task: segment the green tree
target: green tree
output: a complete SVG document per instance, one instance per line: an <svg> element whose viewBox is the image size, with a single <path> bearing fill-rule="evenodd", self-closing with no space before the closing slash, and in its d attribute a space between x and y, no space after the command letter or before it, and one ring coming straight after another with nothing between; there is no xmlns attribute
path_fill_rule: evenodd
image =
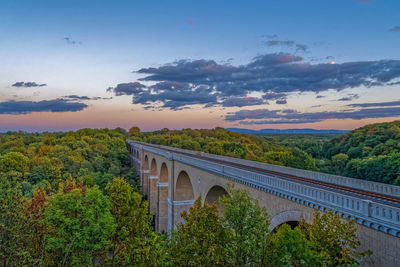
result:
<svg viewBox="0 0 400 267"><path fill-rule="evenodd" d="M133 190L133 189L123 178L114 178L114 180L108 184L106 189L111 203L111 212L114 218L116 226L111 236L111 265L121 266L146 264L146 262L150 264L152 258L151 249L152 243L156 237L151 227L153 216L148 213L148 202L143 200L141 195Z"/></svg>
<svg viewBox="0 0 400 267"><path fill-rule="evenodd" d="M343 174L343 171L347 163L349 157L345 154L344 153L340 153L335 155L332 157L332 164L335 169L336 169L337 173L342 174Z"/></svg>
<svg viewBox="0 0 400 267"><path fill-rule="evenodd" d="M185 223L178 224L176 232L173 236L171 251L172 261L175 266L224 266L229 264L230 260L228 252L227 243L230 238L230 232L222 226L222 222L218 214L217 208L215 203L211 206L206 202L202 206L202 200L200 196L195 202L188 212L184 211L181 215Z"/></svg>
<svg viewBox="0 0 400 267"><path fill-rule="evenodd" d="M23 211L23 202L20 186L17 181L18 177L18 174L10 172L6 175L0 173L0 266L19 266L28 264L30 259L29 254L25 248L26 246L25 241L26 235L25 226L25 217Z"/></svg>
<svg viewBox="0 0 400 267"><path fill-rule="evenodd" d="M360 252L357 250L360 244L361 243L357 240L355 222L343 220L337 215L335 215L331 210L322 214L316 210L312 224L307 224L303 221L300 226L309 240L309 245L312 251L317 254L324 266L354 266L358 265L358 262L362 257L371 253L370 251Z"/></svg>
<svg viewBox="0 0 400 267"><path fill-rule="evenodd" d="M275 267L282 266L321 266L318 261L318 257L313 254L309 246L309 242L305 236L299 228L291 229L289 225L285 224L281 225L276 233L270 235L268 244L265 250L264 261L263 265L268 266Z"/></svg>
<svg viewBox="0 0 400 267"><path fill-rule="evenodd" d="M13 171L23 173L29 170L29 159L19 152L10 152L0 157L0 171L5 173L11 171Z"/></svg>
<svg viewBox="0 0 400 267"><path fill-rule="evenodd" d="M108 238L114 228L114 224L112 216L110 212L110 203L106 196L104 196L97 186L87 189L80 187L76 187L70 182L64 189L49 199L47 207L45 211L44 222L49 229L48 240L46 247L48 253L54 261L53 263L61 266L74 265L85 266L95 264L104 259L109 247L109 243Z"/></svg>
<svg viewBox="0 0 400 267"><path fill-rule="evenodd" d="M268 228L269 224L269 216L264 208L261 208L256 200L251 199L247 192L247 191L236 189L229 187L228 192L230 196L225 196L220 200L224 214L223 223L226 228L232 230L231 243L231 247L233 254L235 265L240 266L251 264L260 264L262 260L263 249L266 244L269 232Z"/></svg>

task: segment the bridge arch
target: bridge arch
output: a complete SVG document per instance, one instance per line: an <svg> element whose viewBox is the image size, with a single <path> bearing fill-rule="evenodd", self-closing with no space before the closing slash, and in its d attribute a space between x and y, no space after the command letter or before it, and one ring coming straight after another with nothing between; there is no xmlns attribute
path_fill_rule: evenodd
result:
<svg viewBox="0 0 400 267"><path fill-rule="evenodd" d="M219 198L225 196L229 197L229 195L227 191L223 187L218 185L213 185L208 191L205 198L204 197L204 201L208 201L206 202L211 205L216 202L216 204L219 211L220 209L220 207Z"/></svg>
<svg viewBox="0 0 400 267"><path fill-rule="evenodd" d="M161 166L160 172L159 179L161 183L167 183L169 178L168 175L168 170L167 166L165 162L163 162Z"/></svg>
<svg viewBox="0 0 400 267"><path fill-rule="evenodd" d="M175 188L175 200L177 201L194 200L194 193L191 181L189 176L186 171L181 171L178 176Z"/></svg>
<svg viewBox="0 0 400 267"><path fill-rule="evenodd" d="M270 231L276 231L281 225L286 223L290 225L290 226L294 228L296 226L304 219L307 223L311 222L312 215L310 212L297 210L288 210L286 211L280 212L280 213L272 217L269 228Z"/></svg>
<svg viewBox="0 0 400 267"><path fill-rule="evenodd" d="M150 173L151 176L158 176L157 165L156 159L154 157L151 162Z"/></svg>
<svg viewBox="0 0 400 267"><path fill-rule="evenodd" d="M148 170L149 168L149 162L148 157L149 156L145 155L144 163L143 164L143 168L144 170Z"/></svg>
<svg viewBox="0 0 400 267"><path fill-rule="evenodd" d="M156 227L157 231L162 232L166 232L168 229L168 184L169 176L167 164L164 161L161 165L159 178L159 182L157 186L158 194L157 193L158 199L157 204L156 223Z"/></svg>

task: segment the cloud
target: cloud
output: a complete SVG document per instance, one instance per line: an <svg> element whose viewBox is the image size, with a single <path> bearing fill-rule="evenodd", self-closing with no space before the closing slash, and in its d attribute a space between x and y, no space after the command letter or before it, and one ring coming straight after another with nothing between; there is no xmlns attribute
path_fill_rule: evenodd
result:
<svg viewBox="0 0 400 267"><path fill-rule="evenodd" d="M21 81L23 82L17 82L11 85L14 87L42 87L48 85L46 84L38 84L35 82L25 82Z"/></svg>
<svg viewBox="0 0 400 267"><path fill-rule="evenodd" d="M394 84L400 76L400 60L361 61L340 63L315 63L305 62L302 57L287 53L275 53L256 56L246 64L236 66L229 63L222 64L212 60L201 59L197 60L181 60L157 67L146 67L134 72L145 76L137 81L129 83L121 83L106 90L117 95L132 95L134 104L152 105L156 104L165 108L178 108L186 105L201 104L207 107L229 103L229 98L241 98L260 92L265 100L280 100L282 104L287 96L294 93L309 92L319 93L332 89L338 91L345 89L358 87L389 86ZM150 82L152 86L146 86L140 82Z"/></svg>
<svg viewBox="0 0 400 267"><path fill-rule="evenodd" d="M129 83L123 83L119 84L115 87L109 87L107 90L107 92L114 92L116 96L125 95L133 95L141 93L146 86L138 82L133 82Z"/></svg>
<svg viewBox="0 0 400 267"><path fill-rule="evenodd" d="M286 97L286 93L278 93L272 92L269 92L265 93L262 97L267 100L273 100L282 99Z"/></svg>
<svg viewBox="0 0 400 267"><path fill-rule="evenodd" d="M390 107L388 108L365 108L357 110L350 110L326 112L309 112L302 113L292 110L270 110L266 109L246 110L242 110L226 115L225 120L228 121L240 121L239 124L287 124L312 123L319 122L330 119L351 119L358 120L371 118L395 117L400 116L400 107ZM247 119L252 119L252 121L244 121Z"/></svg>
<svg viewBox="0 0 400 267"><path fill-rule="evenodd" d="M222 102L222 106L227 107L241 107L246 106L259 105L264 104L264 100L259 98L253 97L231 97L233 98L228 98Z"/></svg>
<svg viewBox="0 0 400 267"><path fill-rule="evenodd" d="M189 24L193 25L194 23L193 19L189 18L186 18L185 21Z"/></svg>
<svg viewBox="0 0 400 267"><path fill-rule="evenodd" d="M217 96L214 94L212 94L212 89L205 86L201 86L193 87L192 85L185 83L170 83L167 82L163 83L159 83L149 89L151 90L143 90L142 92L135 95L132 102L134 104L144 104L148 105L152 103L159 102L164 103L160 106L163 108L169 108L172 110L179 110L183 107L187 105L203 104L204 105L217 103Z"/></svg>
<svg viewBox="0 0 400 267"><path fill-rule="evenodd" d="M359 95L357 94L349 94L348 96L344 97L341 98L336 101L351 101L355 99L358 99L359 97Z"/></svg>
<svg viewBox="0 0 400 267"><path fill-rule="evenodd" d="M276 104L282 105L283 104L287 104L287 100L285 99L278 99L277 101L276 99Z"/></svg>
<svg viewBox="0 0 400 267"><path fill-rule="evenodd" d="M267 46L282 46L293 47L298 51L306 52L308 48L307 45L296 43L295 41L289 40L284 40L286 41L280 40L268 40L266 43Z"/></svg>
<svg viewBox="0 0 400 267"><path fill-rule="evenodd" d="M391 32L400 32L400 26L394 26L394 27L388 30Z"/></svg>
<svg viewBox="0 0 400 267"><path fill-rule="evenodd" d="M379 107L396 106L400 106L400 100L396 100L398 101L384 102L368 103L364 103L350 104L346 106L353 107Z"/></svg>
<svg viewBox="0 0 400 267"><path fill-rule="evenodd" d="M80 111L89 106L79 102L62 99L55 99L53 100L44 100L36 102L32 101L17 101L13 100L4 102L0 102L0 114L26 114L34 112L73 112Z"/></svg>
<svg viewBox="0 0 400 267"><path fill-rule="evenodd" d="M82 43L81 41L77 41L72 39L69 37L64 37L63 39L67 44L72 45L81 45Z"/></svg>
<svg viewBox="0 0 400 267"><path fill-rule="evenodd" d="M111 97L106 98L100 97L90 97L86 96L70 95L66 95L68 96L63 96L63 98L71 99L72 100L108 100L113 98Z"/></svg>

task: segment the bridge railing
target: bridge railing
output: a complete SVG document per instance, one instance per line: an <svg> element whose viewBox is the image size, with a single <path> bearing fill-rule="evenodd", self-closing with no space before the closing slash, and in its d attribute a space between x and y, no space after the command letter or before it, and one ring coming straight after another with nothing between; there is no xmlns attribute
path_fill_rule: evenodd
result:
<svg viewBox="0 0 400 267"><path fill-rule="evenodd" d="M336 212L345 218L355 219L356 222L378 230L383 231L395 236L400 237L400 208L394 206L376 202L371 200L363 199L362 196L352 193L345 194L341 191L332 188L328 189L317 187L313 187L307 184L297 181L290 180L277 176L255 172L236 167L215 162L205 159L201 159L186 155L166 151L161 148L150 147L142 144L134 143L133 146L139 146L150 152L157 154L172 160L178 161L183 163L232 180L239 183L294 201L298 202L304 205L322 210L330 209Z"/></svg>

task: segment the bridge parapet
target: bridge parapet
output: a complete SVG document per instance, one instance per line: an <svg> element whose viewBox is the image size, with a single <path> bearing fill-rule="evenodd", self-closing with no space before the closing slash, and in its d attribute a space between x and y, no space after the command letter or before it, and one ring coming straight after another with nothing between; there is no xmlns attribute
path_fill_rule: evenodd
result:
<svg viewBox="0 0 400 267"><path fill-rule="evenodd" d="M333 181L335 177L327 177L323 174L295 169L226 157L160 146L159 147L149 146L144 143L134 142L130 142L131 146L143 148L146 151L192 166L231 180L266 192L323 211L332 210L343 218L351 219L358 223L400 238L400 205L393 205L390 203L378 202L371 198L370 199L358 194L336 189L313 186L308 183L304 183L277 176L249 170L212 161L212 159L221 160L237 163L248 166L261 168L274 171L292 174L302 177L315 176L315 181L319 177L323 177L325 181ZM342 182L352 178L337 176ZM200 154L206 158L192 157ZM384 189L386 185L376 183L372 183L381 185ZM176 151L176 153L164 150L165 149ZM189 155L178 153L180 152L188 153ZM308 175L302 176L303 172ZM359 184L355 182L351 184Z"/></svg>

